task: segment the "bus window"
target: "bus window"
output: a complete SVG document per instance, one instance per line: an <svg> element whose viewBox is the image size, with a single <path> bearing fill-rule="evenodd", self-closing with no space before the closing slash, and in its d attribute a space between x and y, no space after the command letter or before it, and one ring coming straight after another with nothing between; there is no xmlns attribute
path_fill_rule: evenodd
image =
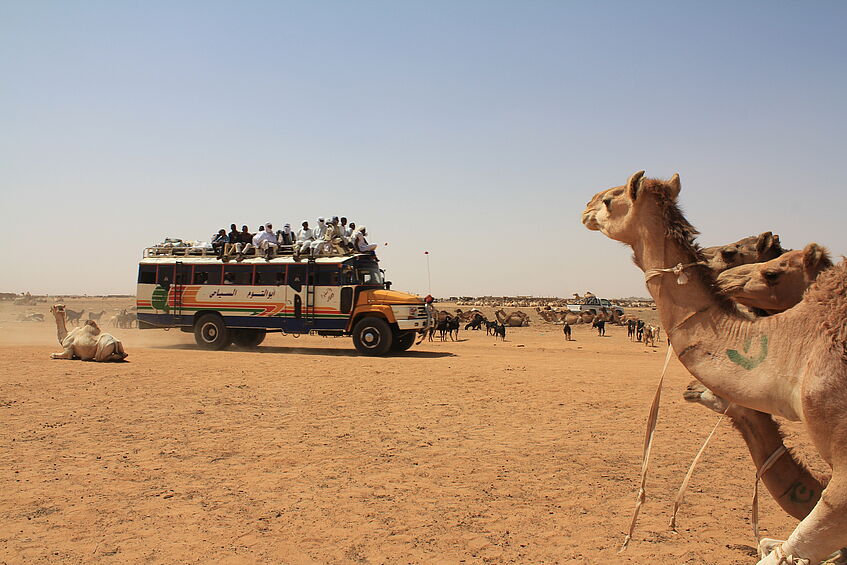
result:
<svg viewBox="0 0 847 565"><path fill-rule="evenodd" d="M199 265L194 266L193 284L210 284L217 285L221 283L221 267L217 265L213 266Z"/></svg>
<svg viewBox="0 0 847 565"><path fill-rule="evenodd" d="M224 278L225 284L244 285L251 285L253 277L253 265L224 265Z"/></svg>
<svg viewBox="0 0 847 565"><path fill-rule="evenodd" d="M355 273L355 269L350 265L343 265L341 271L341 285L347 285L356 284Z"/></svg>
<svg viewBox="0 0 847 565"><path fill-rule="evenodd" d="M383 285L383 277L381 272L375 265L374 267L362 268L358 268L358 279L362 285Z"/></svg>
<svg viewBox="0 0 847 565"><path fill-rule="evenodd" d="M288 267L286 284L299 293L305 283L306 273L306 266L300 265L289 265Z"/></svg>
<svg viewBox="0 0 847 565"><path fill-rule="evenodd" d="M329 285L336 286L339 284L339 270L337 265L322 265L317 267L317 270L315 285L331 286Z"/></svg>
<svg viewBox="0 0 847 565"><path fill-rule="evenodd" d="M163 265L159 265L157 272L156 283L164 288L169 288L174 279L174 264L165 264Z"/></svg>
<svg viewBox="0 0 847 565"><path fill-rule="evenodd" d="M284 266L256 266L255 271L255 276L254 285L272 285L281 284Z"/></svg>
<svg viewBox="0 0 847 565"><path fill-rule="evenodd" d="M156 265L140 265L139 269L138 284L154 284L156 281Z"/></svg>

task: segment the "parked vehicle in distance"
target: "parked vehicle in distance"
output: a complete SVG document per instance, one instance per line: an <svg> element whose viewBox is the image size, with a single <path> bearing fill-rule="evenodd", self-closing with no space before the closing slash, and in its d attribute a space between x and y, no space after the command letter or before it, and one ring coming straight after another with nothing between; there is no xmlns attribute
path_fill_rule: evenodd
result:
<svg viewBox="0 0 847 565"><path fill-rule="evenodd" d="M593 296L581 299L578 303L570 304L566 304L569 311L578 313L583 312L589 312L596 314L600 312L603 307L608 311L617 313L618 315L622 315L625 313L625 309L621 306L613 303L606 299L601 299Z"/></svg>

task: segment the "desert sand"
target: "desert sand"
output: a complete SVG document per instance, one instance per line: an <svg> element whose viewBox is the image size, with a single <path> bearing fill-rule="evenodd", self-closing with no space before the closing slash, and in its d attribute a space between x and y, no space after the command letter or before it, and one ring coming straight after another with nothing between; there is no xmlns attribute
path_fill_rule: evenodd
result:
<svg viewBox="0 0 847 565"><path fill-rule="evenodd" d="M718 417L703 407L685 404L681 394L691 377L674 359L670 365L657 433L646 505L629 550L618 554L635 502L646 416L665 356L665 339L655 349L627 340L625 328L610 326L604 339L587 326L574 326L575 341L564 342L560 327L542 323L535 314L531 327L510 329L505 343L474 331L460 331L459 342L426 342L397 357L373 358L357 356L350 339L270 335L258 350L209 352L195 348L192 335L173 331L104 328L122 339L129 354L127 363L103 364L49 359L58 350L54 322L16 322L17 314L48 309L0 304L0 563L707 563L750 564L756 561L750 523L750 501L755 471L739 434L723 423L694 476L674 534L667 528L673 499L688 465ZM761 523L765 536L784 538L796 524L764 493ZM72 299L65 302L72 309L108 310L105 320L132 299ZM788 442L802 445L805 439L795 429Z"/></svg>

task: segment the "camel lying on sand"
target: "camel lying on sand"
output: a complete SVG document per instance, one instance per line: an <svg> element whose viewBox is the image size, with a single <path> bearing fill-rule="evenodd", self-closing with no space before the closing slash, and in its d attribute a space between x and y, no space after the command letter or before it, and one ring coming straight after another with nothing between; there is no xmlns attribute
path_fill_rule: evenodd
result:
<svg viewBox="0 0 847 565"><path fill-rule="evenodd" d="M58 303L52 307L51 311L56 319L58 340L64 349L62 353L51 354L52 359L79 359L87 361L123 361L127 356L120 341L110 334L102 333L96 322L90 320L68 332L66 325L65 307Z"/></svg>
<svg viewBox="0 0 847 565"><path fill-rule="evenodd" d="M511 327L520 327L529 326L529 316L521 311L516 311L508 314L501 308L495 312L495 316L499 324Z"/></svg>
<svg viewBox="0 0 847 565"><path fill-rule="evenodd" d="M632 247L636 264L645 272L646 284L658 307L660 317L680 361L704 385L728 401L741 406L804 423L817 450L832 470L832 477L814 507L784 543L778 545L757 563L764 565L817 563L847 544L847 417L847 325L847 265L844 261L820 274L798 305L779 315L757 318L743 315L729 299L716 291L713 273L703 265L705 258L694 241L698 233L685 218L676 203L681 186L678 174L668 181L643 178L643 170L631 176L627 184L596 193L583 212L583 225Z"/></svg>

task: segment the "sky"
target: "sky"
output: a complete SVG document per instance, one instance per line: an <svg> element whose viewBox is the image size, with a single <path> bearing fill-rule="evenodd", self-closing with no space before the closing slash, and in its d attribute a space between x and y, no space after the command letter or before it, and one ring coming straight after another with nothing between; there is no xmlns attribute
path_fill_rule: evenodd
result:
<svg viewBox="0 0 847 565"><path fill-rule="evenodd" d="M172 2L0 0L0 218L6 234L6 256L0 265L0 291L63 294L133 293L141 250L168 236L204 240L228 224L299 223L341 214L368 228L394 289L445 296L510 295L563 296L590 291L608 297L647 296L641 272L631 263L631 250L581 226L580 213L594 192L623 183L637 169L652 177L682 176L681 204L707 247L769 230L779 234L784 247L801 248L812 240L827 246L836 257L847 252L845 171L847 76L846 2L690 2L446 1Z"/></svg>

